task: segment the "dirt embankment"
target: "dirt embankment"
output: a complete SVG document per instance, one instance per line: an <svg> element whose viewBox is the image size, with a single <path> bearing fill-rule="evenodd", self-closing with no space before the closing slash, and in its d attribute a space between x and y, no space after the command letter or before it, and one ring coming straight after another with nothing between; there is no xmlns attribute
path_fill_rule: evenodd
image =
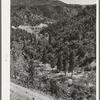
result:
<svg viewBox="0 0 100 100"><path fill-rule="evenodd" d="M11 82L10 85L11 90L9 91L11 92L10 96L10 100L54 100L52 97L45 95L42 94L37 91L32 91L28 89L21 86L15 84Z"/></svg>

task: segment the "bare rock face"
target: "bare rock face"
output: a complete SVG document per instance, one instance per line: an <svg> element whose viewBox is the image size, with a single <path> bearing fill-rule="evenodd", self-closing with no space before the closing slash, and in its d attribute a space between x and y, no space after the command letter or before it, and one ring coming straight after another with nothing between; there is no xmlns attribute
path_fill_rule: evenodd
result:
<svg viewBox="0 0 100 100"><path fill-rule="evenodd" d="M90 65L90 66L92 70L96 70L96 61L93 61Z"/></svg>
<svg viewBox="0 0 100 100"><path fill-rule="evenodd" d="M88 87L90 87L90 88L94 86L92 83L88 83Z"/></svg>
<svg viewBox="0 0 100 100"><path fill-rule="evenodd" d="M71 71L70 73L66 72L66 76L71 77L72 75Z"/></svg>
<svg viewBox="0 0 100 100"><path fill-rule="evenodd" d="M73 84L73 80L72 79L68 79L68 86L72 86Z"/></svg>

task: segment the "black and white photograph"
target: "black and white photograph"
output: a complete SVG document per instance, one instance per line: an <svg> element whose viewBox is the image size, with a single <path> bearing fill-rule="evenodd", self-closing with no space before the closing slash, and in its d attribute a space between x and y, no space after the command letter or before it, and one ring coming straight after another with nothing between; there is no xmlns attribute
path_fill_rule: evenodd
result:
<svg viewBox="0 0 100 100"><path fill-rule="evenodd" d="M97 68L97 54L96 50L97 46L97 23L96 25L97 19L97 0L10 0L10 100L97 100L96 96Z"/></svg>

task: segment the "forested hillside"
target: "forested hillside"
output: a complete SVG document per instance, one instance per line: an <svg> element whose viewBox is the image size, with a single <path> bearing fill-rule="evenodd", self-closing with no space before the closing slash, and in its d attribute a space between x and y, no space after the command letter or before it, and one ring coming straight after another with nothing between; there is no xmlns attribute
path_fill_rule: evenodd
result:
<svg viewBox="0 0 100 100"><path fill-rule="evenodd" d="M76 5L72 5L66 4L62 2L57 0L58 1L54 0L31 0L29 1L25 0L27 1L23 0L12 0L11 5L11 11L12 23L16 25L17 24L28 23L32 25L42 22L46 21L47 20L51 20L49 21L53 20L55 21L60 20L64 18L68 18L68 19L72 17L77 15L78 13L82 11L82 10L85 6Z"/></svg>
<svg viewBox="0 0 100 100"><path fill-rule="evenodd" d="M74 5L66 4L57 0L29 0L31 1L23 0L11 0L11 81L13 82L21 85L28 88L31 88L42 91L53 96L58 99L60 98L63 100L96 100L96 5L86 5L88 6Z"/></svg>

